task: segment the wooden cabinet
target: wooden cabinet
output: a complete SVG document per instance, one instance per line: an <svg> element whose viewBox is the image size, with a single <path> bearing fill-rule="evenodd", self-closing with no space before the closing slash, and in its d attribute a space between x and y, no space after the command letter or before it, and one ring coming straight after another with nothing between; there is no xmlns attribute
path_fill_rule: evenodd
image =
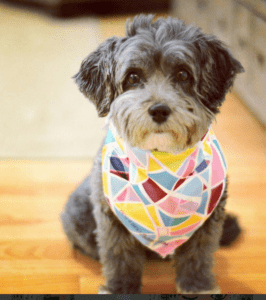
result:
<svg viewBox="0 0 266 300"><path fill-rule="evenodd" d="M184 20L188 23L193 23L200 27L206 32L214 34L226 43L233 54L242 64L246 72L242 74L237 78L234 86L235 90L254 113L260 121L266 125L266 0L186 0L173 0L173 15Z"/></svg>

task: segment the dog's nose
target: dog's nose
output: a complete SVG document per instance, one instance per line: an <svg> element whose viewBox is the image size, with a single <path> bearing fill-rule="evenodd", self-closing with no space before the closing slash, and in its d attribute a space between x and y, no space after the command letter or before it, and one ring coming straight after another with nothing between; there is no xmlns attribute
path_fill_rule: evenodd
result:
<svg viewBox="0 0 266 300"><path fill-rule="evenodd" d="M151 106L148 111L149 114L156 123L160 124L166 121L171 112L171 110L167 105L161 104L155 104Z"/></svg>

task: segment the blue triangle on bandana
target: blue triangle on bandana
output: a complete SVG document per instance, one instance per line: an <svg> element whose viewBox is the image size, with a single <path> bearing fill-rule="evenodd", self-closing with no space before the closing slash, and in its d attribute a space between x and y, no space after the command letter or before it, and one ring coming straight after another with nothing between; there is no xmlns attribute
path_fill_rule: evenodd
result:
<svg viewBox="0 0 266 300"><path fill-rule="evenodd" d="M146 155L147 151L139 149L134 147L133 149L132 147L132 151L139 161L140 162L145 166L146 164L147 166L147 159Z"/></svg>
<svg viewBox="0 0 266 300"><path fill-rule="evenodd" d="M111 184L112 196L115 197L128 183L129 182L117 176L110 174Z"/></svg>
<svg viewBox="0 0 266 300"><path fill-rule="evenodd" d="M147 245L154 241L154 239L157 237L153 234L149 235L145 234L138 234L134 235L142 244Z"/></svg>
<svg viewBox="0 0 266 300"><path fill-rule="evenodd" d="M115 212L117 216L121 221L129 230L133 232L140 233L155 234L152 231L148 230L139 224L135 222L126 216L119 210L115 207L114 208Z"/></svg>
<svg viewBox="0 0 266 300"><path fill-rule="evenodd" d="M149 177L164 187L169 190L171 190L177 181L178 179L167 172L165 171L155 174L149 173Z"/></svg>
<svg viewBox="0 0 266 300"><path fill-rule="evenodd" d="M187 220L187 219L191 217L189 216L188 216L180 218L175 218L169 217L169 216L165 214L159 209L160 210L158 210L165 226L175 226L182 223Z"/></svg>
<svg viewBox="0 0 266 300"><path fill-rule="evenodd" d="M150 202L149 202L145 196L144 196L140 190L139 186L137 185L133 185L132 183L132 186L135 191L141 199L145 205L146 205L155 204Z"/></svg>
<svg viewBox="0 0 266 300"><path fill-rule="evenodd" d="M202 162L196 169L196 170L199 174L201 172L208 166L205 160L203 161Z"/></svg>
<svg viewBox="0 0 266 300"><path fill-rule="evenodd" d="M110 157L111 164L114 169L114 170L119 171L125 172L125 169L123 164L119 158L115 157Z"/></svg>
<svg viewBox="0 0 266 300"><path fill-rule="evenodd" d="M204 178L208 183L209 181L209 167L208 169L200 174L200 176Z"/></svg>
<svg viewBox="0 0 266 300"><path fill-rule="evenodd" d="M198 154L196 166L197 164L199 166L202 162L203 160L204 162L205 157L203 152L202 149L200 149Z"/></svg>
<svg viewBox="0 0 266 300"><path fill-rule="evenodd" d="M107 155L104 157L103 165L103 169L104 171L108 171L109 169L109 159Z"/></svg>
<svg viewBox="0 0 266 300"><path fill-rule="evenodd" d="M125 155L121 149L120 147L115 147L111 153L110 157L111 156L118 157Z"/></svg>
<svg viewBox="0 0 266 300"><path fill-rule="evenodd" d="M202 199L200 207L197 209L197 212L203 214L204 216L206 204L208 199L208 191L205 191L202 196Z"/></svg>
<svg viewBox="0 0 266 300"><path fill-rule="evenodd" d="M202 188L202 183L200 179L196 177L197 178L194 178L187 183L184 182L181 187L177 192L184 195L188 196L192 196L197 197L201 196Z"/></svg>
<svg viewBox="0 0 266 300"><path fill-rule="evenodd" d="M110 143L115 142L115 139L111 131L109 130L106 137L105 144L105 145Z"/></svg>
<svg viewBox="0 0 266 300"><path fill-rule="evenodd" d="M130 181L132 182L136 182L137 177L138 173L138 169L137 169L136 165L131 163L129 169L129 173Z"/></svg>

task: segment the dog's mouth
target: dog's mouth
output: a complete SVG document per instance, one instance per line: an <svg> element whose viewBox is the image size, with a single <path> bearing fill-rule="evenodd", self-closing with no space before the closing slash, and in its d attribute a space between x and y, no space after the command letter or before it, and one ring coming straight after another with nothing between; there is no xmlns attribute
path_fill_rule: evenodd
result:
<svg viewBox="0 0 266 300"><path fill-rule="evenodd" d="M159 133L160 134L165 132L162 130L157 130L153 132L155 133Z"/></svg>
<svg viewBox="0 0 266 300"><path fill-rule="evenodd" d="M144 137L148 134L159 134L168 133L172 133L172 131L166 130L168 131L160 129L156 129L156 130L147 131L147 130L143 132L143 137Z"/></svg>
<svg viewBox="0 0 266 300"><path fill-rule="evenodd" d="M164 130L156 128L157 129L150 130L146 130L142 132L140 142L138 145L138 147L144 150L148 150L158 152L169 152L171 153L176 152L176 147L178 139L178 137L177 133L171 130Z"/></svg>

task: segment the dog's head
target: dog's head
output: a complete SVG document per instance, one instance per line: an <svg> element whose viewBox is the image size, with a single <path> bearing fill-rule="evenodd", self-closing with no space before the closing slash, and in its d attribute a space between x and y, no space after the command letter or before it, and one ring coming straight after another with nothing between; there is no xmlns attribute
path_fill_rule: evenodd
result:
<svg viewBox="0 0 266 300"><path fill-rule="evenodd" d="M204 135L218 112L227 92L232 85L236 74L244 71L242 65L231 55L222 42L213 36L204 34L198 28L185 25L182 21L172 18L154 20L152 15L141 15L134 18L132 22L127 23L126 38L110 38L103 43L83 61L80 70L75 76L76 81L80 89L96 106L99 116L109 115L120 136L132 146L147 150L156 150L177 153L197 143Z"/></svg>

